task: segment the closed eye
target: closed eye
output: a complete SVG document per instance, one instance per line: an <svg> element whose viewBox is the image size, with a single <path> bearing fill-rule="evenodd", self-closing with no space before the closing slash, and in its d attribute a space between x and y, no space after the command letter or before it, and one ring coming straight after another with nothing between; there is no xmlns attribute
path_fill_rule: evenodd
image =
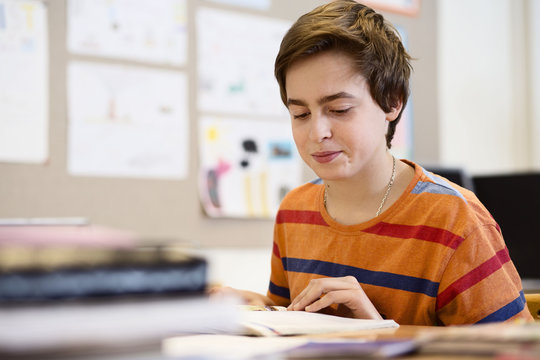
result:
<svg viewBox="0 0 540 360"><path fill-rule="evenodd" d="M330 112L335 114L342 115L340 114L345 114L352 108L346 108L344 109L336 109L330 110Z"/></svg>
<svg viewBox="0 0 540 360"><path fill-rule="evenodd" d="M310 113L308 112L300 114L297 115L293 115L293 118L296 119L304 119L308 117Z"/></svg>

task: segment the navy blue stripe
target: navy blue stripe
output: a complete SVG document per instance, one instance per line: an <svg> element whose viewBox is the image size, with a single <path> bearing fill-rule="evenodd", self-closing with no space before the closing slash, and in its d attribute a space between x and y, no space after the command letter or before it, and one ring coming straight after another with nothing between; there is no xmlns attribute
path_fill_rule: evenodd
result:
<svg viewBox="0 0 540 360"><path fill-rule="evenodd" d="M289 288L279 286L270 281L269 286L269 290L271 293L287 299L290 299L290 293Z"/></svg>
<svg viewBox="0 0 540 360"><path fill-rule="evenodd" d="M386 272L374 271L359 268L355 267L317 260L310 260L294 258L281 258L285 271L308 273L316 274L331 277L353 276L361 283L425 294L431 297L436 297L438 291L439 283L425 279Z"/></svg>
<svg viewBox="0 0 540 360"><path fill-rule="evenodd" d="M517 314L523 310L526 305L526 302L523 291L521 291L519 296L514 300L498 310L489 315L477 322L478 323L501 322L509 319Z"/></svg>

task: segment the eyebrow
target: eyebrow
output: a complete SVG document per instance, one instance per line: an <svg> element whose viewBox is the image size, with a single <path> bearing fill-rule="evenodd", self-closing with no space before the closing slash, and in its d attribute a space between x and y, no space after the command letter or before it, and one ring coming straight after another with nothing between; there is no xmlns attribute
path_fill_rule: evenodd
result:
<svg viewBox="0 0 540 360"><path fill-rule="evenodd" d="M322 97L317 100L317 103L320 105L333 101L337 99L346 98L353 98L355 97L351 94L346 92L338 92L338 93ZM305 106L306 102L302 100L289 98L287 101L287 107L291 105Z"/></svg>

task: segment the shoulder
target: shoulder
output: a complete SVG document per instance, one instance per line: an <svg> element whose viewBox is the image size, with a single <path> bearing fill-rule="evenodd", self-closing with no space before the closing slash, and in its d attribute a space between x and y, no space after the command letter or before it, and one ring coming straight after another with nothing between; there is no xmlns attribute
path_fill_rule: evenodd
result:
<svg viewBox="0 0 540 360"><path fill-rule="evenodd" d="M443 195L443 198L452 199L447 197L448 196L454 197L463 201L467 202L470 197L475 195L471 191L458 185L443 177L435 173L429 171L419 165L409 161L406 162L415 168L415 183L411 193L419 195L423 194L436 195Z"/></svg>
<svg viewBox="0 0 540 360"><path fill-rule="evenodd" d="M407 203L408 210L422 217L423 221L436 223L447 228L452 231L459 231L463 237L481 227L488 226L498 227L495 221L489 212L483 205L473 192L452 182L444 177L429 171L417 164L410 162L408 163L415 168L415 178L409 187L409 200Z"/></svg>

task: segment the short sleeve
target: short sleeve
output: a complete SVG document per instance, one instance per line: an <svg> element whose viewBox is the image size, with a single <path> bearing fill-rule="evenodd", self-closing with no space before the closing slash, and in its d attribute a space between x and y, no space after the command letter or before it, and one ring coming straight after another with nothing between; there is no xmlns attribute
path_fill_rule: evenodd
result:
<svg viewBox="0 0 540 360"><path fill-rule="evenodd" d="M527 308L519 275L512 261L499 229L493 224L479 226L459 245L445 269L439 287L436 304L436 310L439 320L445 325L465 324L506 321L517 318L533 320Z"/></svg>

